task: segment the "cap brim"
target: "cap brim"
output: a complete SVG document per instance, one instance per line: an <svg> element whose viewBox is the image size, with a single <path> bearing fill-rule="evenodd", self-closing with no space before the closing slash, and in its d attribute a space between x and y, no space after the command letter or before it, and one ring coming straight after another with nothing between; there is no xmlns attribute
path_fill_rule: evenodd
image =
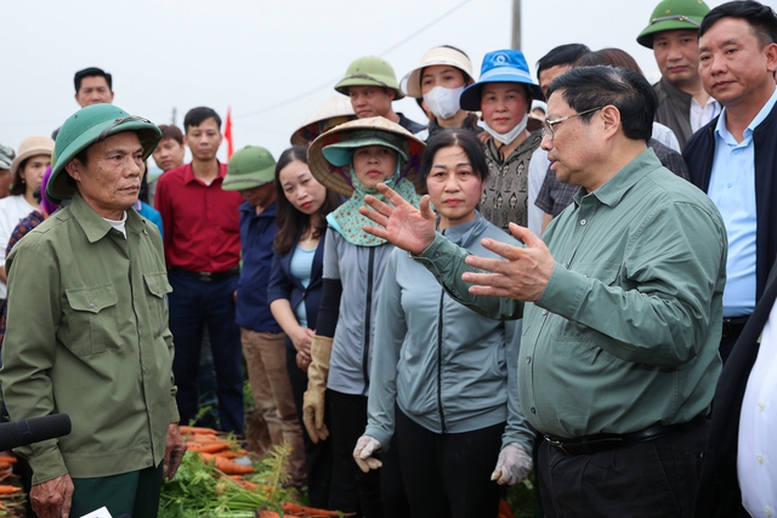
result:
<svg viewBox="0 0 777 518"><path fill-rule="evenodd" d="M460 97L459 103L461 108L468 111L479 111L480 107L482 92L484 85L488 83L514 83L523 85L529 90L530 94L529 102L533 99L544 100L540 87L532 82L528 82L525 80L518 80L518 77L524 78L521 76L517 76L513 74L494 74L484 80L482 78L477 82L465 88Z"/></svg>
<svg viewBox="0 0 777 518"><path fill-rule="evenodd" d="M643 46L652 49L653 47L653 40L656 33L673 30L690 30L698 32L699 28L687 22L680 20L664 20L651 25L641 32L636 41ZM688 17L700 23L703 20L695 17Z"/></svg>

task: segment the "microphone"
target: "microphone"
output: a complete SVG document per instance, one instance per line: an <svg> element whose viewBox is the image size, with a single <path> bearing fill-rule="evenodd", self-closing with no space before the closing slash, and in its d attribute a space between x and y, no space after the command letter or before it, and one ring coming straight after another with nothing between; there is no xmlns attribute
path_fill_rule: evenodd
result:
<svg viewBox="0 0 777 518"><path fill-rule="evenodd" d="M42 441L67 435L71 432L71 420L67 414L53 414L51 415L13 422L4 423L0 424L0 452L18 447L23 446Z"/></svg>

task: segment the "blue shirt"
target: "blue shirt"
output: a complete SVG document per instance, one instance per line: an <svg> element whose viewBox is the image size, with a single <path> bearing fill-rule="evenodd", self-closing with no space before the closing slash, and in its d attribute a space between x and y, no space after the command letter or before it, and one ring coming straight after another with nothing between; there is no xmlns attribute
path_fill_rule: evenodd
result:
<svg viewBox="0 0 777 518"><path fill-rule="evenodd" d="M137 204L134 207L139 214L147 219L157 226L163 239L164 239L163 229L163 225L161 215L158 211L148 204L142 201L143 200L138 200Z"/></svg>
<svg viewBox="0 0 777 518"><path fill-rule="evenodd" d="M723 299L724 317L737 317L751 314L755 306L756 298L756 231L757 227L755 181L755 151L753 137L754 130L769 114L777 101L777 89L744 131L742 142L737 142L725 126L726 112L725 107L714 130L715 142L715 152L708 193L723 217L726 226L729 244L727 264L727 280Z"/></svg>
<svg viewBox="0 0 777 518"><path fill-rule="evenodd" d="M274 202L257 215L255 207L246 201L240 205L240 233L242 248L242 267L238 283L236 309L236 321L239 326L258 332L280 333L281 329L270 312L267 292L268 288L273 256L273 241L277 230L276 223L276 203Z"/></svg>
<svg viewBox="0 0 777 518"><path fill-rule="evenodd" d="M299 280L303 287L307 288L311 280L314 256L316 252L316 247L310 250L306 250L297 245L294 249L290 264L290 273ZM295 309L295 314L301 327L308 327L307 316L307 310L304 297Z"/></svg>

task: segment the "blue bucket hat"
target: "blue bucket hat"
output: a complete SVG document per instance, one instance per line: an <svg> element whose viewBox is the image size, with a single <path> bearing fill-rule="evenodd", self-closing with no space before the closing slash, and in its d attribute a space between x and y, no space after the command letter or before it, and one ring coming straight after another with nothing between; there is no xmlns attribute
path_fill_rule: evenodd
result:
<svg viewBox="0 0 777 518"><path fill-rule="evenodd" d="M477 82L465 88L460 97L460 105L462 109L470 111L480 111L481 96L484 83L520 83L525 85L530 94L530 99L543 99L542 93L538 84L533 81L526 59L521 51L512 49L505 49L487 53L483 60L480 77Z"/></svg>

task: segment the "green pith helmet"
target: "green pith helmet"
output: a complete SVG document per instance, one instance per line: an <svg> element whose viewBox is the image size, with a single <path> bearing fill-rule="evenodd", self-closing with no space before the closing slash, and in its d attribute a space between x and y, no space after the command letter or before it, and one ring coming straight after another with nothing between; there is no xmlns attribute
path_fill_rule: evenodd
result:
<svg viewBox="0 0 777 518"><path fill-rule="evenodd" d="M161 130L149 120L138 116L132 116L117 106L110 104L98 104L88 106L71 115L62 126L58 134L52 159L52 173L46 188L46 195L48 199L57 203L74 195L76 191L75 184L65 170L65 166L82 151L91 145L115 134L130 131L136 132L143 148L143 161L149 157L161 138Z"/></svg>
<svg viewBox="0 0 777 518"><path fill-rule="evenodd" d="M671 30L689 29L698 31L701 22L710 9L702 0L662 0L654 10L651 16L649 25L637 37L638 44L653 49L653 37L656 33Z"/></svg>
<svg viewBox="0 0 777 518"><path fill-rule="evenodd" d="M276 162L268 150L260 146L253 146L249 145L235 152L229 160L228 171L222 183L222 189L228 191L247 190L273 182L274 178Z"/></svg>
<svg viewBox="0 0 777 518"><path fill-rule="evenodd" d="M393 68L387 61L375 56L364 56L353 61L349 66L343 79L335 85L335 90L342 94L349 95L348 87L353 86L377 86L391 89L395 91L395 100L401 99L404 95L401 91Z"/></svg>

